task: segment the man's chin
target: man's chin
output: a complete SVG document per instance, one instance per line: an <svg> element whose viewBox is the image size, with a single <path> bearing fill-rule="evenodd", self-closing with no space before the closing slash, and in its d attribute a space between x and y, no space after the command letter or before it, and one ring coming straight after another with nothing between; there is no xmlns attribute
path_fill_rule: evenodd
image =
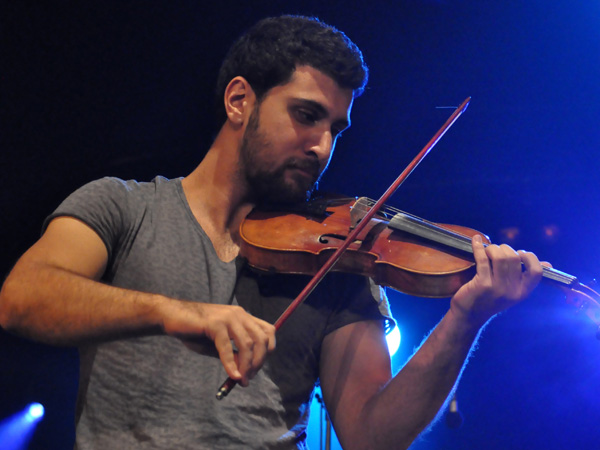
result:
<svg viewBox="0 0 600 450"><path fill-rule="evenodd" d="M292 204L306 201L310 196L315 186L313 178L297 172L298 171L286 171L277 176L258 178L253 181L260 181L254 184L252 189L256 203L263 205L267 204L271 205L276 204Z"/></svg>
<svg viewBox="0 0 600 450"><path fill-rule="evenodd" d="M266 195L261 196L259 200L259 204L291 204L303 202L309 198L313 188L312 184L307 187L303 185L294 184L294 186L287 185L285 186L273 186Z"/></svg>
<svg viewBox="0 0 600 450"><path fill-rule="evenodd" d="M299 203L306 201L310 196L310 191L304 191L300 192L289 192L285 193L279 192L274 195L270 195L269 197L265 199L265 203L274 204L278 204L285 205Z"/></svg>

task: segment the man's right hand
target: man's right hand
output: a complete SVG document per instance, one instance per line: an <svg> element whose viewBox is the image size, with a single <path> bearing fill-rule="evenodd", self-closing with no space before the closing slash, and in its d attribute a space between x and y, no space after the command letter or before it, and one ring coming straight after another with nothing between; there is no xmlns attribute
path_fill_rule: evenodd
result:
<svg viewBox="0 0 600 450"><path fill-rule="evenodd" d="M248 386L249 382L262 366L268 354L275 349L275 326L251 315L239 306L224 305L173 300L160 309L163 316L163 327L165 334L179 338L192 350L204 350L205 346L199 344L203 337L210 339L214 344L220 359L229 377L237 381L243 386Z"/></svg>

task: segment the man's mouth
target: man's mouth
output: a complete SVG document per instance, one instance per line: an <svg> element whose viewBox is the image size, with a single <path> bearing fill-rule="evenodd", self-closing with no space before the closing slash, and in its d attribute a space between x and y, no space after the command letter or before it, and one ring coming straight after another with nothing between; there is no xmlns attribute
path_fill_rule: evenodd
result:
<svg viewBox="0 0 600 450"><path fill-rule="evenodd" d="M317 180L319 176L319 165L317 162L313 163L309 161L305 163L300 163L296 162L289 165L288 168L293 170L302 175L303 177L308 178L313 182Z"/></svg>
<svg viewBox="0 0 600 450"><path fill-rule="evenodd" d="M304 169L298 168L293 168L291 169L298 173L302 176L311 180L315 180L316 178L316 176L312 173Z"/></svg>

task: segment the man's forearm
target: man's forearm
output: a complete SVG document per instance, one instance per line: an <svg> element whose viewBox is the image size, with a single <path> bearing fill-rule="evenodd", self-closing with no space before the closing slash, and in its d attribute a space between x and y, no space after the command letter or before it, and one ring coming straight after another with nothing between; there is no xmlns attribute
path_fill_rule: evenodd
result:
<svg viewBox="0 0 600 450"><path fill-rule="evenodd" d="M121 337L161 333L162 327L160 321L159 307L170 299L157 295L122 289L107 285L50 265L24 262L20 262L7 279L0 294L0 324L4 329L45 343L59 345L74 345L93 340L109 340Z"/></svg>
<svg viewBox="0 0 600 450"><path fill-rule="evenodd" d="M457 381L479 333L479 329L469 327L454 317L450 310L403 368L365 408L365 420L371 433L370 440L374 448L407 448L413 441L434 419L444 404ZM404 405L401 410L397 405Z"/></svg>
<svg viewBox="0 0 600 450"><path fill-rule="evenodd" d="M228 375L246 386L250 379L263 364L267 354L275 349L275 330L274 326L249 314L241 307L175 299L163 296L113 287L60 268L45 264L29 263L20 261L7 280L0 294L0 325L7 330L44 343L58 345L78 345L90 342L99 342L134 336L164 334L181 339L193 350L205 354L216 351ZM206 338L213 342L214 347L198 346L199 340ZM233 345L239 351L234 356Z"/></svg>

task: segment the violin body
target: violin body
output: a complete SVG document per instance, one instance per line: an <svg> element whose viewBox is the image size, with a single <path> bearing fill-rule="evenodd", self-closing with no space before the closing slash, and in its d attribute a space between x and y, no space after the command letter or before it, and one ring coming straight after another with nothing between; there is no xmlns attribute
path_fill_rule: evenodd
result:
<svg viewBox="0 0 600 450"><path fill-rule="evenodd" d="M384 218L373 218L350 245L331 270L353 273L370 277L378 284L390 287L407 294L423 297L450 297L475 275L475 265L471 255L390 227ZM251 266L261 270L297 274L314 275L348 236L352 226L351 210L356 200L352 198L324 200L325 204L313 211L289 212L256 210L249 214L240 227L241 245L241 255L246 258ZM453 225L439 225L467 237L482 233L469 228ZM489 243L489 239L482 235L484 242Z"/></svg>

